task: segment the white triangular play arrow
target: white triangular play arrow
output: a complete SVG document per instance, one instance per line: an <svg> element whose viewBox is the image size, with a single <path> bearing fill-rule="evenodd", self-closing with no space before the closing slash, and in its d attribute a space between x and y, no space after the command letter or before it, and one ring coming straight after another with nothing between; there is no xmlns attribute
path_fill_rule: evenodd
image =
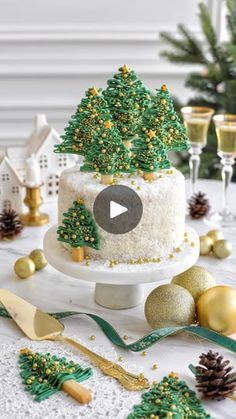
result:
<svg viewBox="0 0 236 419"><path fill-rule="evenodd" d="M121 205L114 201L110 201L110 217L111 219L116 217L128 211L128 209L124 206Z"/></svg>

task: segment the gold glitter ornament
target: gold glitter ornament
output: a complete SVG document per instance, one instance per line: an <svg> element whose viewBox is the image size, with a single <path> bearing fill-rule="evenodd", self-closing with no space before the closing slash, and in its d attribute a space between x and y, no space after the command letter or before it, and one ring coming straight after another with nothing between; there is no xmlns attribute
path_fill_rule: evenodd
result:
<svg viewBox="0 0 236 419"><path fill-rule="evenodd" d="M210 230L207 234L207 236L211 238L213 242L214 245L216 241L224 239L223 233L221 231L217 230Z"/></svg>
<svg viewBox="0 0 236 419"><path fill-rule="evenodd" d="M21 257L16 261L14 266L14 270L17 276L22 279L25 279L31 276L35 271L35 265L33 261L28 257Z"/></svg>
<svg viewBox="0 0 236 419"><path fill-rule="evenodd" d="M220 285L209 289L204 293L202 294L197 303L197 316L199 324L204 327L211 329L224 335L229 336L236 333L236 289L229 286L224 285Z"/></svg>
<svg viewBox="0 0 236 419"><path fill-rule="evenodd" d="M213 246L213 241L209 236L205 235L199 237L200 243L200 255L204 256L209 254L212 250Z"/></svg>
<svg viewBox="0 0 236 419"><path fill-rule="evenodd" d="M216 281L207 269L201 266L195 265L186 271L174 277L171 282L180 286L188 290L193 297L196 302L201 295L208 289L216 285Z"/></svg>
<svg viewBox="0 0 236 419"><path fill-rule="evenodd" d="M222 259L229 257L232 253L232 244L227 240L222 240L224 239L216 241L213 247L213 252L217 258Z"/></svg>
<svg viewBox="0 0 236 419"><path fill-rule="evenodd" d="M148 323L152 329L175 326L186 326L191 324L194 322L195 314L195 304L192 295L184 288L175 284L166 284L158 287L151 292L147 298L145 304L145 316Z"/></svg>
<svg viewBox="0 0 236 419"><path fill-rule="evenodd" d="M30 253L29 258L33 261L35 265L35 269L37 270L41 270L42 269L47 265L47 261L44 255L44 253L42 249L35 249Z"/></svg>

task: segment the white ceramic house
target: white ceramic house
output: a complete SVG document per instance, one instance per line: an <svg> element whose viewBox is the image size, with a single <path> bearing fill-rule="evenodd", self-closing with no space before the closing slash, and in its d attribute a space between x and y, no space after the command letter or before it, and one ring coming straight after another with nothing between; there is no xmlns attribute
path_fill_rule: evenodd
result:
<svg viewBox="0 0 236 419"><path fill-rule="evenodd" d="M15 147L9 148L7 152L9 159L21 178L24 180L25 176L25 159L33 154L37 158L41 172L41 179L43 183L41 190L42 196L45 202L53 200L58 195L59 176L63 170L74 165L76 160L75 155L54 153L54 145L62 142L56 130L48 125L45 114L38 114L35 118L35 124L34 129L31 134L24 147Z"/></svg>
<svg viewBox="0 0 236 419"><path fill-rule="evenodd" d="M13 167L8 158L3 154L0 158L0 213L5 209L14 209L17 213L21 213L23 208L24 190L22 186L20 177L16 171Z"/></svg>

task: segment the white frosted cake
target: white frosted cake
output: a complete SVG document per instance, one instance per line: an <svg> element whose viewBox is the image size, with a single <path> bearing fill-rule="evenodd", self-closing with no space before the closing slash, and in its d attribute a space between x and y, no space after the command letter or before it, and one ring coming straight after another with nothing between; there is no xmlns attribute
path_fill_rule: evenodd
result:
<svg viewBox="0 0 236 419"><path fill-rule="evenodd" d="M86 248L86 254L97 260L115 260L119 262L127 262L132 259L145 258L161 258L166 257L173 252L175 248L179 246L183 240L185 225L185 180L181 172L173 168L156 173L156 177L154 181L150 182L145 181L140 175L131 175L125 174L116 178L118 185L124 185L130 187L138 194L142 201L143 207L143 213L140 223L131 231L124 234L111 234L102 229L99 225L97 226L100 238L100 250L95 250L89 247ZM99 175L89 172L81 172L79 165L64 171L60 177L58 203L58 224L62 223L63 215L78 197L84 199L86 203L86 207L92 212L95 199L100 192L108 186L101 184ZM62 243L63 247L69 245Z"/></svg>

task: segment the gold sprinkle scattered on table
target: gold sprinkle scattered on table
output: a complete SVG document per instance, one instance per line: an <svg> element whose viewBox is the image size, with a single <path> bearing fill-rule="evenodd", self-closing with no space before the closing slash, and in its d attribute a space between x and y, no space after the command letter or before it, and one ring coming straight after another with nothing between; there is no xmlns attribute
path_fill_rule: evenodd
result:
<svg viewBox="0 0 236 419"><path fill-rule="evenodd" d="M123 359L120 355L118 358L118 362L122 362L123 360Z"/></svg>
<svg viewBox="0 0 236 419"><path fill-rule="evenodd" d="M194 241L193 243L192 241L190 244L191 247L194 247L195 245Z"/></svg>
<svg viewBox="0 0 236 419"><path fill-rule="evenodd" d="M157 364L153 364L152 369L154 370L158 369L158 365Z"/></svg>
<svg viewBox="0 0 236 419"><path fill-rule="evenodd" d="M91 262L90 264L90 261L86 261L85 265L88 266L90 266Z"/></svg>
<svg viewBox="0 0 236 419"><path fill-rule="evenodd" d="M143 356L147 356L147 351L143 351L141 355Z"/></svg>
<svg viewBox="0 0 236 419"><path fill-rule="evenodd" d="M152 386L155 386L159 383L155 380L153 381L152 382Z"/></svg>
<svg viewBox="0 0 236 419"><path fill-rule="evenodd" d="M95 335L91 335L89 338L89 340L93 341L94 339L95 341L96 337Z"/></svg>
<svg viewBox="0 0 236 419"><path fill-rule="evenodd" d="M124 335L123 338L123 340L128 340L129 337L126 335Z"/></svg>
<svg viewBox="0 0 236 419"><path fill-rule="evenodd" d="M179 246L175 248L175 252L178 253L182 252L181 251L181 247Z"/></svg>
<svg viewBox="0 0 236 419"><path fill-rule="evenodd" d="M139 186L137 186L136 190L141 190L141 187Z"/></svg>
<svg viewBox="0 0 236 419"><path fill-rule="evenodd" d="M173 259L174 257L174 255L173 254L169 254L169 259Z"/></svg>

